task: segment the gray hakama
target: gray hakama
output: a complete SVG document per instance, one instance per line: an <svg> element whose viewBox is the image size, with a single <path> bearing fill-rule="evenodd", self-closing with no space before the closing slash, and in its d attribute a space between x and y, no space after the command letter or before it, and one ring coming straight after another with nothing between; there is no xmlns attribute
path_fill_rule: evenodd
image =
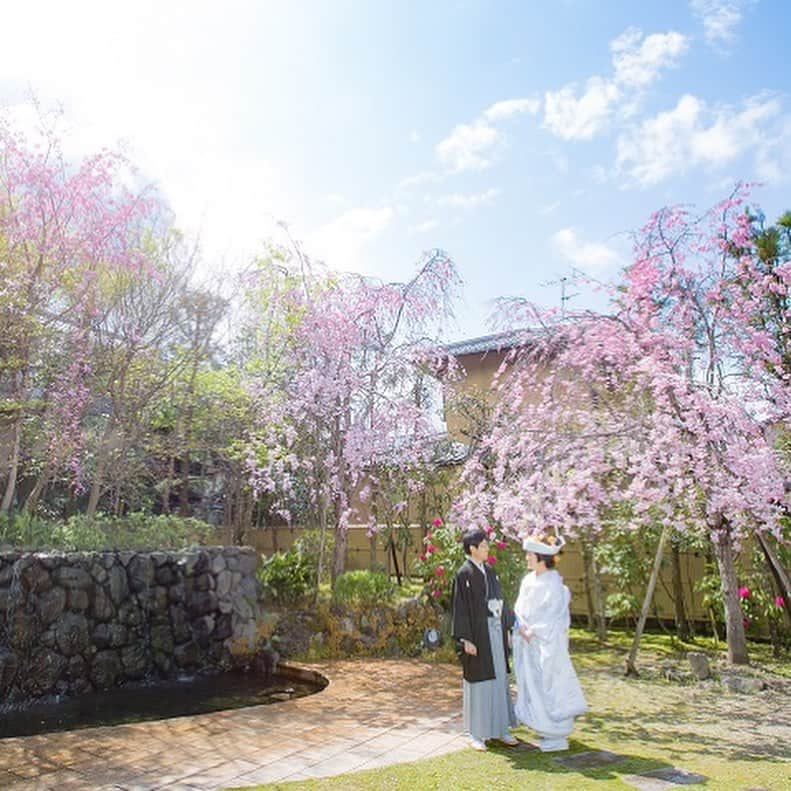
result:
<svg viewBox="0 0 791 791"><path fill-rule="evenodd" d="M476 682L463 681L463 710L464 726L472 738L481 741L509 736L508 729L516 724L512 700L509 692L508 681L503 645L502 625L499 618L488 617L488 628L495 673L495 679Z"/></svg>

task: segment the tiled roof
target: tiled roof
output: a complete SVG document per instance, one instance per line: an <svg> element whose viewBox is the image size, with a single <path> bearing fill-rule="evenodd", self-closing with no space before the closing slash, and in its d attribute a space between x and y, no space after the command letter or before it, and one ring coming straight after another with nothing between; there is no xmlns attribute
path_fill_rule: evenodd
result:
<svg viewBox="0 0 791 791"><path fill-rule="evenodd" d="M522 331L508 331L464 340L446 345L446 351L455 356L484 353L486 352L506 350L518 345L522 342Z"/></svg>

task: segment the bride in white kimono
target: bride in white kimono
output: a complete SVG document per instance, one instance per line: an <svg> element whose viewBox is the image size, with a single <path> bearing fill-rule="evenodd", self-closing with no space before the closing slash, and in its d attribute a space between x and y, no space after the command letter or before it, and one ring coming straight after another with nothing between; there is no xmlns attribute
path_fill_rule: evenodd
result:
<svg viewBox="0 0 791 791"><path fill-rule="evenodd" d="M586 712L587 705L569 656L568 641L570 592L554 567L555 557L565 543L559 536L539 536L525 539L523 545L529 572L523 579L514 609L516 617L513 639L513 660L517 686L516 717L540 735L540 750L548 752L568 749L567 737L572 730L574 717Z"/></svg>

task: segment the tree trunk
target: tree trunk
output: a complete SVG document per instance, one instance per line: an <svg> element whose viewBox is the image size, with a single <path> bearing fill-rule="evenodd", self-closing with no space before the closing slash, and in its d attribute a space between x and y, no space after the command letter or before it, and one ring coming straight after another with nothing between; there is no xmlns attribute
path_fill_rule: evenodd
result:
<svg viewBox="0 0 791 791"><path fill-rule="evenodd" d="M168 470L164 487L162 493L162 512L165 514L171 514L170 500L172 484L175 473L175 457L170 453L168 461Z"/></svg>
<svg viewBox="0 0 791 791"><path fill-rule="evenodd" d="M379 490L377 484L371 484L370 504L371 503L370 509L371 517L376 529L369 532L369 569L373 572L376 568L377 540L378 533L379 497Z"/></svg>
<svg viewBox="0 0 791 791"><path fill-rule="evenodd" d="M237 484L236 491L236 504L234 518L234 545L239 546L243 546L246 536L246 531L251 519L250 501L245 490L245 483L240 473L236 477Z"/></svg>
<svg viewBox="0 0 791 791"><path fill-rule="evenodd" d="M112 511L113 515L117 517L121 515L122 505L122 492L121 487L122 486L118 485L114 487L112 494Z"/></svg>
<svg viewBox="0 0 791 791"><path fill-rule="evenodd" d="M180 485L178 490L179 494L179 515L183 517L188 517L192 515L190 504L189 495L190 465L189 454L185 447L182 450L181 462Z"/></svg>
<svg viewBox="0 0 791 791"><path fill-rule="evenodd" d="M779 590L784 603L784 610L787 623L791 625L791 578L782 565L778 557L774 551L766 536L756 532L756 538L763 552L770 570Z"/></svg>
<svg viewBox="0 0 791 791"><path fill-rule="evenodd" d="M712 541L720 575L725 613L726 636L728 661L733 664L745 664L749 663L743 619L743 613L740 603L737 578L730 532L722 516L718 516L715 528L716 534Z"/></svg>
<svg viewBox="0 0 791 791"><path fill-rule="evenodd" d="M333 445L337 467L337 485L335 489L334 501L335 541L331 574L331 585L333 589L337 579L345 571L346 555L348 539L348 532L346 508L351 500L348 489L347 469L345 459L345 439L348 435L351 423L351 417L349 397L345 395L339 402L340 410L335 424Z"/></svg>
<svg viewBox="0 0 791 791"><path fill-rule="evenodd" d="M397 557L396 546L391 534L388 544L392 559L393 565L394 567L398 585L401 586L402 582L402 577Z"/></svg>
<svg viewBox="0 0 791 791"><path fill-rule="evenodd" d="M586 600L587 618L587 628L592 632L595 628L596 618L593 597L592 566L592 551L589 542L585 538L581 539L583 568L583 581Z"/></svg>
<svg viewBox="0 0 791 791"><path fill-rule="evenodd" d="M717 625L717 620L713 609L709 606L708 611L709 617L712 629L712 634L714 638L715 644L719 643L720 639L719 632Z"/></svg>
<svg viewBox="0 0 791 791"><path fill-rule="evenodd" d="M12 446L8 469L8 476L6 482L6 486L0 507L0 513L7 513L10 509L14 501L18 473L21 442L21 435L22 417L21 413L14 419Z"/></svg>
<svg viewBox="0 0 791 791"><path fill-rule="evenodd" d="M671 543L671 559L673 596L675 612L675 621L677 633L680 640L684 642L689 642L691 635L690 627L686 612L684 597L683 583L681 566L680 553L677 543L673 540Z"/></svg>
<svg viewBox="0 0 791 791"><path fill-rule="evenodd" d="M52 472L52 466L50 462L47 462L39 475L33 488L26 499L22 509L28 513L32 513L36 510L39 498L49 482Z"/></svg>
<svg viewBox="0 0 791 791"><path fill-rule="evenodd" d="M99 445L98 454L89 496L89 500L85 515L90 518L95 515L102 492L105 471L110 450L110 439L115 428L115 422L112 417L108 421L106 427Z"/></svg>
<svg viewBox="0 0 791 791"><path fill-rule="evenodd" d="M653 597L656 584L658 578L664 551L664 547L669 529L664 527L660 536L648 585L641 610L632 645L625 661L625 675L638 675L635 663L640 641Z"/></svg>
<svg viewBox="0 0 791 791"><path fill-rule="evenodd" d="M324 573L324 569L326 546L326 541L328 509L328 497L325 491L321 491L318 495L318 511L320 535L319 548L319 553L317 563L317 570L314 594L314 603L318 598L319 588Z"/></svg>
<svg viewBox="0 0 791 791"><path fill-rule="evenodd" d="M348 540L348 527L339 522L335 528L335 540L331 578L331 585L334 589L335 581L345 572L345 558Z"/></svg>
<svg viewBox="0 0 791 791"><path fill-rule="evenodd" d="M252 493L245 484L242 489L243 507L243 517L242 528L240 538L240 546L244 545L247 539L248 530L253 527L254 510L255 502Z"/></svg>
<svg viewBox="0 0 791 791"><path fill-rule="evenodd" d="M593 591L594 613L596 625L597 637L599 641L604 642L607 636L607 630L603 591L601 576L598 565L596 561L595 553L591 552L591 566L593 582Z"/></svg>

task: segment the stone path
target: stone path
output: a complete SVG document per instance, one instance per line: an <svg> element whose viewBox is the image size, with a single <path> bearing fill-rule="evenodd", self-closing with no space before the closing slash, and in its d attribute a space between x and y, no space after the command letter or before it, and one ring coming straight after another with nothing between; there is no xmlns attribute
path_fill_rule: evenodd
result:
<svg viewBox="0 0 791 791"><path fill-rule="evenodd" d="M146 791L153 789L216 789L276 781L315 778L440 755L465 746L460 715L461 681L444 666L415 661L367 660L363 662L339 661L308 665L331 680L327 688L317 694L284 703L150 722L0 740L0 788L21 789L120 789Z"/></svg>
<svg viewBox="0 0 791 791"><path fill-rule="evenodd" d="M314 663L305 666L329 678L331 683L318 694L283 703L166 720L0 740L0 788L27 789L146 791L157 789L204 791L261 783L317 778L437 756L466 747L460 712L461 675L445 666L413 660L367 660ZM643 791L655 791L704 782L706 778L674 767L621 777L625 783ZM555 756L555 761L573 770L616 764L626 757L602 749ZM523 750L534 748L523 742Z"/></svg>
<svg viewBox="0 0 791 791"><path fill-rule="evenodd" d="M674 767L667 767L636 774L621 776L622 781L642 791L661 791L680 785L691 785L705 782L708 778ZM556 756L555 760L566 768L575 769L585 769L610 765L626 760L625 756L602 750L596 750Z"/></svg>

